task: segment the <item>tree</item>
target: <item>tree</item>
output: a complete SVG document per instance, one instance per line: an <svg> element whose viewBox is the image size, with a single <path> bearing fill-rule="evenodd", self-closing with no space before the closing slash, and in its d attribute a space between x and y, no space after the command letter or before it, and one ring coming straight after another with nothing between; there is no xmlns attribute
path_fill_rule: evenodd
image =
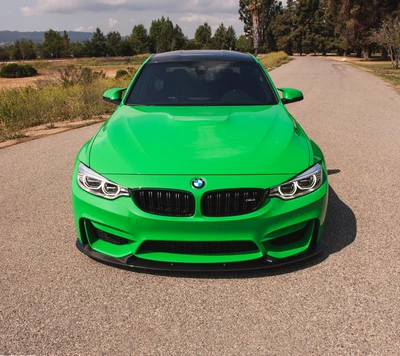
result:
<svg viewBox="0 0 400 356"><path fill-rule="evenodd" d="M21 60L22 58L22 54L20 48L19 41L17 41L11 46L10 57L13 60Z"/></svg>
<svg viewBox="0 0 400 356"><path fill-rule="evenodd" d="M149 32L149 37L151 46L150 48L152 53L158 53L162 51L161 48L161 29L162 25L160 19L158 19L152 21Z"/></svg>
<svg viewBox="0 0 400 356"><path fill-rule="evenodd" d="M277 15L271 27L271 30L275 40L278 50L282 50L291 55L292 55L294 51L295 43L294 35L298 26L297 24L296 7L296 2L293 0L287 0L286 6L281 13Z"/></svg>
<svg viewBox="0 0 400 356"><path fill-rule="evenodd" d="M160 22L162 23L161 30L161 39L160 37L162 51L170 51L174 49L174 27L172 21L167 17L168 18L163 21ZM163 20L163 16L162 19L160 20Z"/></svg>
<svg viewBox="0 0 400 356"><path fill-rule="evenodd" d="M334 25L328 16L327 3L322 0L298 0L295 11L296 15L296 29L293 36L297 43L299 52L312 53L322 52L324 54L333 46L334 38Z"/></svg>
<svg viewBox="0 0 400 356"><path fill-rule="evenodd" d="M119 55L124 56L131 56L135 54L135 53L130 40L128 38L123 40L122 40L119 47Z"/></svg>
<svg viewBox="0 0 400 356"><path fill-rule="evenodd" d="M201 46L201 48L206 48L211 44L212 32L210 25L206 22L202 25L201 25L196 29L195 34L195 39L197 43L197 44Z"/></svg>
<svg viewBox="0 0 400 356"><path fill-rule="evenodd" d="M64 30L63 37L63 42L64 46L63 57L69 57L71 54L71 45L69 37L67 31Z"/></svg>
<svg viewBox="0 0 400 356"><path fill-rule="evenodd" d="M261 37L262 33L262 23L261 25L262 17L262 1L254 0L250 0L247 6L249 10L252 21L253 26L252 30L253 42L256 55L260 46L263 41Z"/></svg>
<svg viewBox="0 0 400 356"><path fill-rule="evenodd" d="M65 49L64 39L58 31L55 31L51 29L49 31L45 32L44 36L43 49L43 56L46 58L61 58Z"/></svg>
<svg viewBox="0 0 400 356"><path fill-rule="evenodd" d="M105 36L102 31L98 28L96 28L96 29L91 40L87 42L86 43L87 48L87 52L89 56L98 57L105 57L107 54L107 40Z"/></svg>
<svg viewBox="0 0 400 356"><path fill-rule="evenodd" d="M336 34L340 33L341 42L340 45L344 48L354 48L360 58L362 54L365 59L369 59L372 50L373 34L379 28L386 17L395 10L398 5L398 0L371 0L367 1L363 0L329 0L329 8L331 12L337 20L336 25Z"/></svg>
<svg viewBox="0 0 400 356"><path fill-rule="evenodd" d="M186 43L188 40L186 36L184 34L180 26L176 24L174 28L173 35L173 49L176 50L180 50L185 48Z"/></svg>
<svg viewBox="0 0 400 356"><path fill-rule="evenodd" d="M29 40L22 39L18 41L12 46L11 55L11 59L16 60L24 60L37 59L36 46L31 40Z"/></svg>
<svg viewBox="0 0 400 356"><path fill-rule="evenodd" d="M400 55L400 18L396 18L385 21L380 29L373 36L376 41L386 49L388 53L392 63L393 69L399 69Z"/></svg>
<svg viewBox="0 0 400 356"><path fill-rule="evenodd" d="M70 45L70 52L73 57L78 58L84 57L87 53L87 49L85 45L84 45L78 41L76 41L76 42Z"/></svg>
<svg viewBox="0 0 400 356"><path fill-rule="evenodd" d="M132 32L129 38L129 42L130 42L133 48L134 52L138 54L149 53L150 49L150 41L147 30L142 23L138 25L135 25L132 30Z"/></svg>
<svg viewBox="0 0 400 356"><path fill-rule="evenodd" d="M0 48L0 60L2 61L6 61L10 60L10 55L8 51L9 50L3 49L1 46Z"/></svg>
<svg viewBox="0 0 400 356"><path fill-rule="evenodd" d="M156 53L168 51L173 49L173 45L174 29L173 25L169 18L165 18L162 15L161 19L153 20L149 32L150 36L151 48L152 52L156 52Z"/></svg>
<svg viewBox="0 0 400 356"><path fill-rule="evenodd" d="M213 41L214 45L216 49L226 49L228 48L227 39L227 30L223 23L221 23L219 27L216 30L214 34Z"/></svg>
<svg viewBox="0 0 400 356"><path fill-rule="evenodd" d="M198 43L197 42L195 39L191 39L186 42L184 50L192 50L201 49L202 47L202 45Z"/></svg>
<svg viewBox="0 0 400 356"><path fill-rule="evenodd" d="M252 42L250 38L246 37L246 35L242 35L237 39L236 44L236 48L241 52L251 52L253 47L253 46Z"/></svg>
<svg viewBox="0 0 400 356"><path fill-rule="evenodd" d="M226 33L226 38L227 48L233 50L236 48L236 40L237 42L236 32L233 27L232 25L228 27Z"/></svg>
<svg viewBox="0 0 400 356"><path fill-rule="evenodd" d="M274 35L273 31L277 16L281 14L283 11L282 3L280 2L276 2L272 4L272 5L269 12L269 21L264 31L264 43L263 48L264 52L269 52L276 51L278 50L277 43L277 39Z"/></svg>
<svg viewBox="0 0 400 356"><path fill-rule="evenodd" d="M107 54L111 56L116 56L120 55L120 53L122 38L119 32L117 31L113 31L108 33L106 38L107 46Z"/></svg>
<svg viewBox="0 0 400 356"><path fill-rule="evenodd" d="M263 47L265 40L266 29L269 27L272 17L275 15L276 7L281 6L279 2L275 0L239 0L239 10L240 20L244 22L244 31L248 37L252 38L255 51L257 53L259 49Z"/></svg>
<svg viewBox="0 0 400 356"><path fill-rule="evenodd" d="M397 7L393 12L392 10L391 14L393 17L397 17L400 18L400 4L399 2ZM398 0L395 0L395 2L398 2Z"/></svg>

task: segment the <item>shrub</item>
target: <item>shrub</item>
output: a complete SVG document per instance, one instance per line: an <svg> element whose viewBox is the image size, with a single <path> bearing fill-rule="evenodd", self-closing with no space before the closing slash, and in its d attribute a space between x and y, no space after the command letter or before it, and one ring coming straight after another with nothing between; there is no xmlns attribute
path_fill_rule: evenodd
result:
<svg viewBox="0 0 400 356"><path fill-rule="evenodd" d="M135 74L136 70L134 67L128 67L127 69L128 73L132 76Z"/></svg>
<svg viewBox="0 0 400 356"><path fill-rule="evenodd" d="M127 71L123 69L119 69L116 74L115 79L119 79L124 77L129 76L129 75L128 71Z"/></svg>
<svg viewBox="0 0 400 356"><path fill-rule="evenodd" d="M98 72L94 71L87 67L76 67L73 65L67 65L69 66L59 69L60 78L62 85L65 87L81 84L84 85L90 85L94 81L101 78L104 79L105 76L102 71Z"/></svg>
<svg viewBox="0 0 400 356"><path fill-rule="evenodd" d="M14 63L6 65L0 69L0 77L7 78L19 78L37 76L38 74L37 70L32 66L28 64L24 65L16 64L17 63Z"/></svg>

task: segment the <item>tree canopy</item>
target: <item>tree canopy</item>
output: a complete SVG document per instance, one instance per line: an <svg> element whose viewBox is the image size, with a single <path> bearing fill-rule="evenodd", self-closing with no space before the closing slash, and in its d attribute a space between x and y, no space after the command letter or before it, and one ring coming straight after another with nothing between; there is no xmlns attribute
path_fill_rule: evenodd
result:
<svg viewBox="0 0 400 356"><path fill-rule="evenodd" d="M270 0L239 0L239 15L244 24L244 30L247 38L251 40L255 51L285 50L289 54L295 52L302 53L320 53L324 54L328 51L335 51L341 54L353 51L367 60L378 44L373 35L388 19L398 17L400 12L400 4L398 0L296 0L287 0L285 8L281 2Z"/></svg>

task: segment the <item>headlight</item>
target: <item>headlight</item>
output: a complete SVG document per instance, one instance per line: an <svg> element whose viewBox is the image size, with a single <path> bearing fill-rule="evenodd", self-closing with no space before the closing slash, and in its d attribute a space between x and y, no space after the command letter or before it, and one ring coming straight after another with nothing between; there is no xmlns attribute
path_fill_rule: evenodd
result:
<svg viewBox="0 0 400 356"><path fill-rule="evenodd" d="M270 196L275 196L285 200L293 199L310 193L316 190L321 186L322 182L322 177L323 173L322 166L318 163L306 171L299 175L293 179L279 186L275 187L270 190Z"/></svg>
<svg viewBox="0 0 400 356"><path fill-rule="evenodd" d="M129 196L129 192L127 188L118 185L114 183L103 177L80 162L78 169L78 174L77 178L78 184L82 189L90 193L107 199L112 200L116 199L122 196Z"/></svg>

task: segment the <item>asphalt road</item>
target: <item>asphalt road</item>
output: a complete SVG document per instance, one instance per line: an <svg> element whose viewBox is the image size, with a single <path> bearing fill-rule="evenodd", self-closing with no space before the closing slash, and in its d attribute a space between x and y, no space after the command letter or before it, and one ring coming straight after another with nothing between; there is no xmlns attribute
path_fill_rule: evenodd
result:
<svg viewBox="0 0 400 356"><path fill-rule="evenodd" d="M88 127L0 150L0 354L62 354L209 355L400 355L400 232L399 185L400 95L378 78L341 63L323 59L300 58L272 72L272 77L278 86L299 88L305 93L305 101L288 107L312 139L319 143L326 155L330 176L331 193L325 237L327 248L323 254L310 261L271 271L222 274L194 274L140 273L117 269L93 261L79 253L75 246L75 235L70 202L70 180L75 155L82 144L94 134L99 125Z"/></svg>

